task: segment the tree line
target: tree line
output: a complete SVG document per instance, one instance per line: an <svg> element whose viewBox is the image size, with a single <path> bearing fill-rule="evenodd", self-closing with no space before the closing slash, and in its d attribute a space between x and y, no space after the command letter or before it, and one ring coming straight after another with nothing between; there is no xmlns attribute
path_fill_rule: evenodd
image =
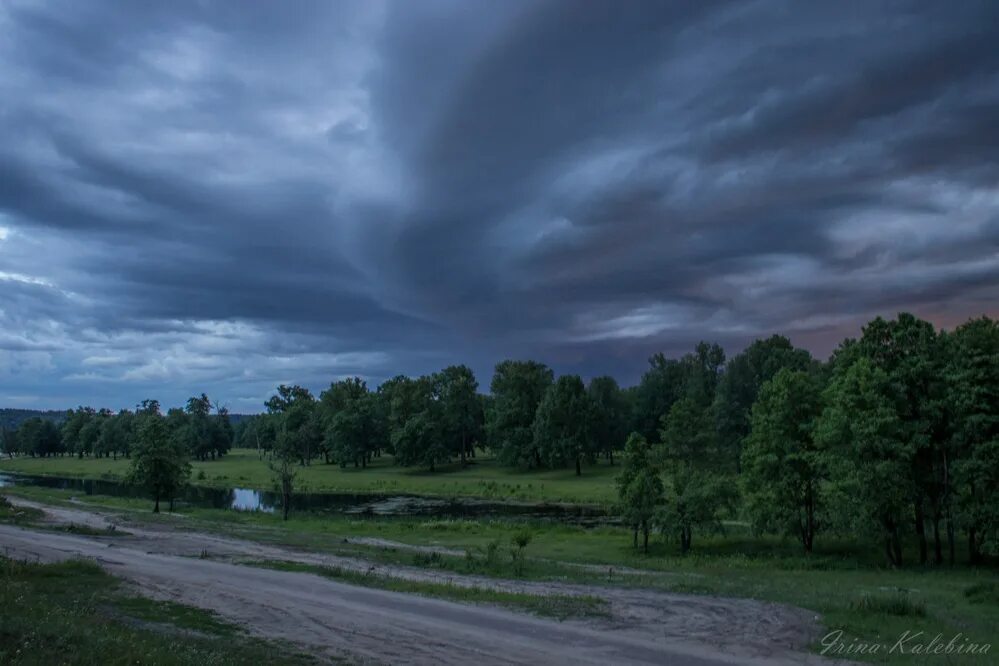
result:
<svg viewBox="0 0 999 666"><path fill-rule="evenodd" d="M888 564L902 566L904 545L915 542L920 563L954 561L958 534L963 535L971 563L999 553L999 325L989 318L972 319L952 332L937 331L927 322L905 313L890 321L878 318L866 324L859 339L844 340L827 363L818 362L780 336L756 342L723 367L720 349L703 345L694 353L676 362L655 358L642 384L661 381L663 388L643 397L659 400L660 417L647 420L648 430L633 432L627 440L624 468L618 479L622 510L633 530L636 548L641 533L646 550L650 531L660 530L689 550L694 532L720 530L722 518L746 516L758 532L792 535L807 553L824 533L867 535L881 543Z"/></svg>
<svg viewBox="0 0 999 666"><path fill-rule="evenodd" d="M152 416L162 418L166 436L177 443L190 457L201 460L215 459L230 451L236 436L226 408L211 401L206 394L189 398L184 408L172 408L163 416L158 400L144 400L133 410L124 409L117 412L85 406L66 411L61 422L37 416L22 421L18 427L0 429L0 451L9 455L20 454L35 457L74 455L80 458L91 457L129 458L141 441L140 433L143 419Z"/></svg>
<svg viewBox="0 0 999 666"><path fill-rule="evenodd" d="M304 387L281 385L265 405L266 412L231 426L227 412L202 395L162 416L155 400L116 414L84 408L71 410L60 428L43 419L28 419L15 431L3 431L2 450L32 455L127 456L144 444L140 416L155 416L158 442L177 454L203 460L223 455L233 443L266 454L288 507L296 467L317 462L363 468L386 453L398 464L435 470L448 463L470 464L478 451L490 450L502 465L531 468L570 468L579 476L586 466L624 451L624 462L617 480L622 515L646 548L652 532L677 540L682 551L691 549L695 534L721 530L724 519L748 518L757 532L793 535L808 553L825 533L863 534L879 541L889 564L901 566L905 544L915 541L920 563L954 561L959 537L973 562L999 551L999 324L986 317L970 320L952 332L938 331L929 323L904 312L893 320L877 318L865 325L859 338L844 340L827 362L821 362L780 335L757 341L727 361L721 346L702 342L680 359L655 354L637 386L621 389L612 377L596 377L587 384L577 375L556 376L539 362L507 360L497 365L487 394L482 394L472 370L459 364L422 377L395 376L373 390L359 377L334 382L317 397Z"/></svg>

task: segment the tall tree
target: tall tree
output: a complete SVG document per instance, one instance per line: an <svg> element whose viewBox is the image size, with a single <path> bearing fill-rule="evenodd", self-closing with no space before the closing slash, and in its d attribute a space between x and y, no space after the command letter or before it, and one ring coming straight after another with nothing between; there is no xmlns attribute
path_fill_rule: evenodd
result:
<svg viewBox="0 0 999 666"><path fill-rule="evenodd" d="M913 494L912 469L913 449L904 432L905 426L898 413L898 387L892 383L887 374L865 357L861 357L848 366L837 368L824 395L825 407L816 427L816 434L823 447L836 451L850 462L854 477L852 486L868 524L876 525L883 540L886 558L890 565L901 566L903 561L901 532L905 525Z"/></svg>
<svg viewBox="0 0 999 666"><path fill-rule="evenodd" d="M879 317L866 324L858 344L859 352L885 373L894 388L895 408L901 423L899 435L903 440L903 446L911 451L911 480L913 524L917 535L920 563L926 563L928 554L926 532L927 512L935 519L936 551L940 551L938 525L944 493L940 468L941 452L948 439L945 411L944 356L940 338L931 324L906 313L900 313L895 320L887 321Z"/></svg>
<svg viewBox="0 0 999 666"><path fill-rule="evenodd" d="M463 468L466 463L466 457L473 454L473 444L475 436L481 431L483 419L482 404L477 393L478 383L471 369L464 365L447 367L439 374L440 390L446 434L451 449L457 453Z"/></svg>
<svg viewBox="0 0 999 666"><path fill-rule="evenodd" d="M592 422L595 452L605 455L612 466L614 463L613 453L624 446L627 435L630 417L627 400L614 378L606 376L592 378L587 390L592 408Z"/></svg>
<svg viewBox="0 0 999 666"><path fill-rule="evenodd" d="M728 452L733 461L739 462L743 444L750 431L751 411L763 384L771 380L781 369L806 370L814 363L806 350L795 348L786 337L774 335L768 338L754 341L746 349L729 360L719 380L714 399L714 409L721 447Z"/></svg>
<svg viewBox="0 0 999 666"><path fill-rule="evenodd" d="M560 377L546 392L538 407L533 427L535 446L544 460L553 467L574 463L576 475L581 475L581 460L592 453L593 447L592 406L581 378L576 375L565 375Z"/></svg>
<svg viewBox="0 0 999 666"><path fill-rule="evenodd" d="M554 379L553 371L543 364L532 361L517 361L507 360L497 364L490 386L492 401L487 417L487 435L490 448L496 453L501 462L508 465L524 465L538 467L542 466L541 453L534 443L533 425L538 406Z"/></svg>
<svg viewBox="0 0 999 666"><path fill-rule="evenodd" d="M734 503L734 481L727 472L717 439L709 403L705 398L702 388L694 388L690 394L675 402L663 421L658 456L664 472L666 497L660 523L663 529L676 535L684 554L691 548L694 528L719 530L722 513Z"/></svg>
<svg viewBox="0 0 999 666"><path fill-rule="evenodd" d="M640 531L643 536L643 550L647 554L649 537L653 522L660 511L664 500L664 487L651 448L643 436L638 432L630 434L625 447L625 457L621 474L617 478L618 492L623 520L633 528L633 546L638 549L638 535Z"/></svg>
<svg viewBox="0 0 999 666"><path fill-rule="evenodd" d="M747 508L758 529L779 531L798 536L806 553L812 551L815 536L820 526L819 519L824 495L822 486L829 473L828 454L814 437L814 428L822 410L822 385L816 373L801 370L795 371L785 367L762 386L752 410L751 430L742 453L742 468Z"/></svg>
<svg viewBox="0 0 999 666"><path fill-rule="evenodd" d="M313 457L320 451L323 438L323 433L316 401L309 390L299 386L279 385L277 394L271 397L265 404L270 414L276 415L279 425L277 429L276 445L275 450L279 448L285 456L290 450L296 452L302 465L310 465Z"/></svg>
<svg viewBox="0 0 999 666"><path fill-rule="evenodd" d="M983 317L971 320L956 329L950 340L950 360L948 369L950 408L954 423L951 444L945 451L941 463L948 493L945 505L948 517L954 512L954 518L967 533L969 557L974 564L981 561L983 553L999 555L999 324L990 318ZM954 558L953 535L954 528L948 518L952 563Z"/></svg>
<svg viewBox="0 0 999 666"><path fill-rule="evenodd" d="M417 378L401 380L396 383L392 397L393 427L391 437L396 461L403 466L423 466L434 472L438 464L449 461L451 452L446 442L446 424L440 391L441 383L439 374Z"/></svg>
<svg viewBox="0 0 999 666"><path fill-rule="evenodd" d="M160 499L172 500L174 496L187 480L190 474L190 467L187 450L168 433L165 422L161 417L147 415L141 422L129 477L132 483L143 486L150 492L154 500L154 512L159 513Z"/></svg>
<svg viewBox="0 0 999 666"><path fill-rule="evenodd" d="M342 467L352 463L356 466L366 467L376 449L380 445L375 398L368 390L365 382L357 377L334 382L320 397L321 419L324 425L324 440L323 445L325 453Z"/></svg>

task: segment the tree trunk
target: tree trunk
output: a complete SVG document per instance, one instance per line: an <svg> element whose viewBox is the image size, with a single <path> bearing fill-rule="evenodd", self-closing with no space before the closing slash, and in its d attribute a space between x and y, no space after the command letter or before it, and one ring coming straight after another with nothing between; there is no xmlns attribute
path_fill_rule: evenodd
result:
<svg viewBox="0 0 999 666"><path fill-rule="evenodd" d="M541 463L540 452L537 448L533 449L533 454L536 468L541 468Z"/></svg>
<svg viewBox="0 0 999 666"><path fill-rule="evenodd" d="M155 503L154 504L154 513L159 513L160 511L160 497L159 492L156 492L154 496Z"/></svg>
<svg viewBox="0 0 999 666"><path fill-rule="evenodd" d="M928 552L925 525L925 516L921 500L915 503L915 519L916 533L918 538L919 548L920 564L925 565L928 558Z"/></svg>
<svg viewBox="0 0 999 666"><path fill-rule="evenodd" d="M955 531L953 522L949 516L946 523L946 528L948 544L948 562L950 566L954 566L956 557Z"/></svg>
<svg viewBox="0 0 999 666"><path fill-rule="evenodd" d="M940 529L941 514L937 511L936 511L933 518L934 553L934 560L937 567L943 563L942 543Z"/></svg>
<svg viewBox="0 0 999 666"><path fill-rule="evenodd" d="M174 502L175 498L171 495L169 502L169 511L172 512L174 511Z"/></svg>
<svg viewBox="0 0 999 666"><path fill-rule="evenodd" d="M636 523L633 527L633 547L636 551L638 548L638 539L639 525Z"/></svg>
<svg viewBox="0 0 999 666"><path fill-rule="evenodd" d="M643 552L648 555L649 534L650 530L649 526L648 521L643 521Z"/></svg>
<svg viewBox="0 0 999 666"><path fill-rule="evenodd" d="M981 559L978 546L977 529L973 526L968 528L968 542L969 564L976 565L980 563Z"/></svg>
<svg viewBox="0 0 999 666"><path fill-rule="evenodd" d="M811 487L808 487L806 497L806 517L803 538L803 545L806 553L812 553L815 529L814 510L814 502Z"/></svg>
<svg viewBox="0 0 999 666"><path fill-rule="evenodd" d="M608 453L609 462L610 466L614 466L614 463L613 450L609 450Z"/></svg>
<svg viewBox="0 0 999 666"><path fill-rule="evenodd" d="M465 433L463 431L460 451L460 463L461 467L466 467L466 448L467 446Z"/></svg>

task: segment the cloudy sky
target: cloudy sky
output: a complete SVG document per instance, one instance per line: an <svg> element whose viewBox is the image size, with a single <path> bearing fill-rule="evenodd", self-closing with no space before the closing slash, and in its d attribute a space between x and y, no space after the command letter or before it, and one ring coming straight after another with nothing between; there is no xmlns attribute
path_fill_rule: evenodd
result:
<svg viewBox="0 0 999 666"><path fill-rule="evenodd" d="M999 2L757 2L449 1L135 2L3 0L0 4L0 406L62 408L82 403L122 407L151 396L173 405L202 389L239 412L257 411L279 381L321 388L340 376L359 374L372 381L468 362L486 386L496 360L535 357L563 372L612 373L624 384L635 383L652 351L681 354L701 338L720 341L731 353L756 337L780 331L822 356L869 318L906 309L948 327L972 315L999 312Z"/></svg>

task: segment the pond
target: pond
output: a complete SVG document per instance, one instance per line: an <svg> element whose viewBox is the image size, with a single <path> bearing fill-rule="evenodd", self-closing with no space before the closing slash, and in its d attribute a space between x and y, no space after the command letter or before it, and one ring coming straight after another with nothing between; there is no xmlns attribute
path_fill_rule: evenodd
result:
<svg viewBox="0 0 999 666"><path fill-rule="evenodd" d="M471 498L457 498L395 494L319 493L295 493L292 497L292 511L300 511L365 516L419 516L443 518L479 518L532 519L586 526L614 524L619 521L604 508L585 505L502 502ZM280 506L280 498L277 493L244 488L217 488L187 485L176 499L178 504L206 508L272 512ZM0 486L23 485L69 490L82 494L140 498L149 496L141 488L115 480L102 480L0 473Z"/></svg>

